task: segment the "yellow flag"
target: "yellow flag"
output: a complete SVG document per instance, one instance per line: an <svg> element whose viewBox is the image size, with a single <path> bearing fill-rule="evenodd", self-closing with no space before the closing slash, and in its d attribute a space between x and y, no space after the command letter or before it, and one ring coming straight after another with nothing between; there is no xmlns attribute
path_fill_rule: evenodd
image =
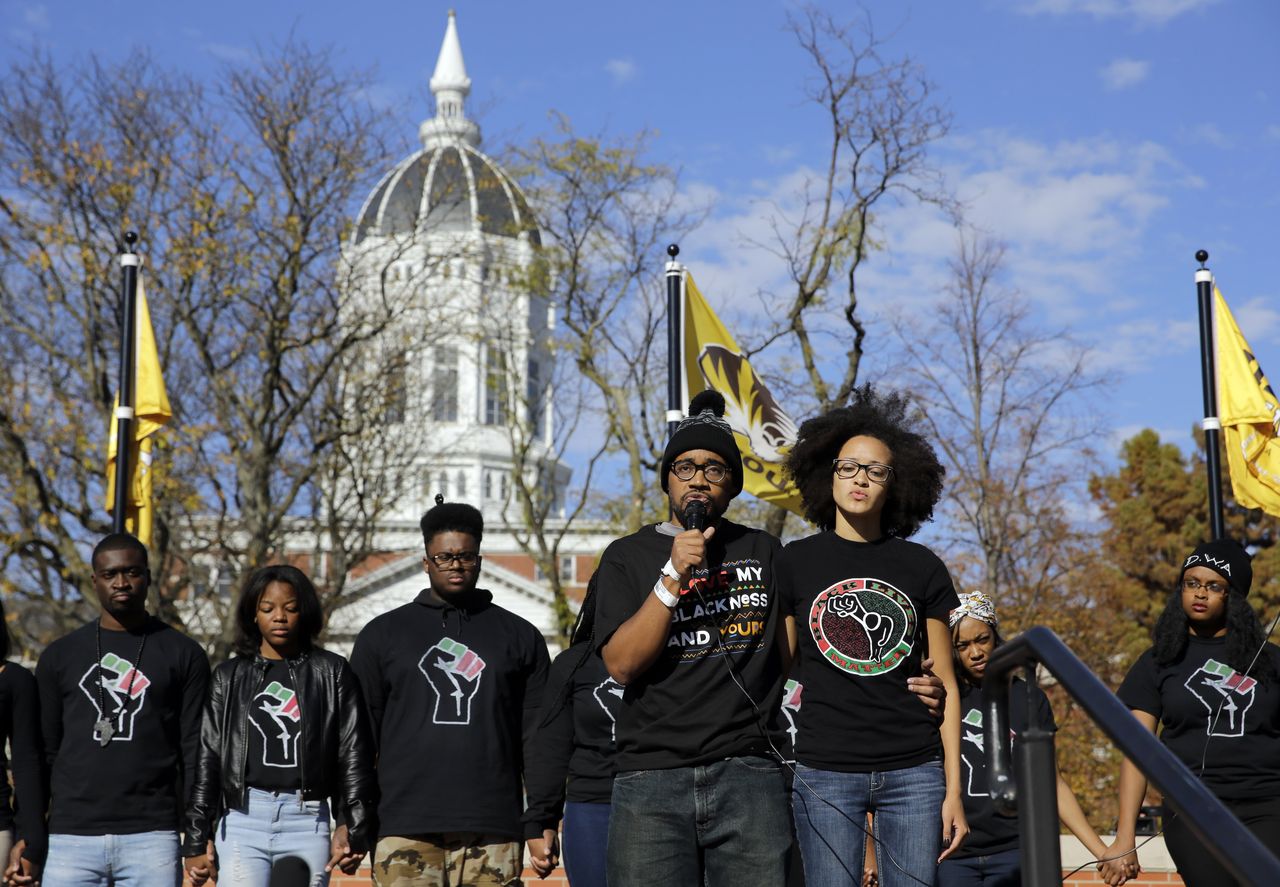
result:
<svg viewBox="0 0 1280 887"><path fill-rule="evenodd" d="M1234 497L1239 504L1249 508L1258 508L1280 517L1280 403L1251 349L1241 333L1222 295L1215 286L1215 323L1217 346L1218 410Z"/></svg>
<svg viewBox="0 0 1280 887"><path fill-rule="evenodd" d="M129 462L132 478L130 500L125 519L125 528L146 545L150 546L153 520L152 491L152 436L173 417L162 377L157 347L142 279L139 273L137 287L135 353L135 399L133 433ZM108 512L114 510L116 463L116 422L113 410L108 429L107 485L106 504Z"/></svg>
<svg viewBox="0 0 1280 887"><path fill-rule="evenodd" d="M731 335L724 327L695 286L692 276L686 273L682 332L684 345L682 381L685 405L697 393L711 387L726 399L726 419L734 431L744 466L744 490L759 498L804 516L800 493L784 476L781 465L799 433L796 424L783 410L754 371Z"/></svg>

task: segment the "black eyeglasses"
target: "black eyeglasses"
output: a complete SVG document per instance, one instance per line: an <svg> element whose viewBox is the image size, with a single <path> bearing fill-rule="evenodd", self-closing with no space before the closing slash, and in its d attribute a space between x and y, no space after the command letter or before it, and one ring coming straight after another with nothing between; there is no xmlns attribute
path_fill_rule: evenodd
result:
<svg viewBox="0 0 1280 887"><path fill-rule="evenodd" d="M475 551L452 552L444 552L427 556L438 568L443 568L455 562L464 567L474 566L478 562L479 554Z"/></svg>
<svg viewBox="0 0 1280 887"><path fill-rule="evenodd" d="M715 485L719 485L725 481L732 471L726 466L717 462L710 462L699 464L689 460L684 460L674 463L671 467L671 473L682 481L690 481L699 470L708 482Z"/></svg>
<svg viewBox="0 0 1280 887"><path fill-rule="evenodd" d="M1203 583L1193 578L1184 578L1181 584L1184 590L1193 592L1203 588L1207 591L1214 594L1225 595L1229 589L1229 585L1215 580Z"/></svg>
<svg viewBox="0 0 1280 887"><path fill-rule="evenodd" d="M893 475L893 467L879 463L863 464L851 459L843 458L838 458L833 460L834 473L841 479L854 479L860 471L865 471L869 480L879 484L884 484Z"/></svg>

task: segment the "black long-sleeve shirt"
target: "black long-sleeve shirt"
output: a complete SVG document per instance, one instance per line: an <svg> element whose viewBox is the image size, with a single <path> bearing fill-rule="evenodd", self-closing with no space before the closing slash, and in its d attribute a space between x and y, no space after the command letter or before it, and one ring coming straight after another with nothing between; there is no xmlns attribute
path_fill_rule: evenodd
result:
<svg viewBox="0 0 1280 887"><path fill-rule="evenodd" d="M555 828L562 815L565 800L578 803L610 803L615 768L615 723L622 706L623 687L610 677L599 655L585 642L573 646L558 655L550 667L546 696L528 757L529 768L525 775L527 806L525 815L526 833L531 829Z"/></svg>
<svg viewBox="0 0 1280 887"><path fill-rule="evenodd" d="M466 831L517 839L521 838L522 784L527 739L535 724L548 669L548 655L544 639L532 623L492 603L491 593L478 589L457 601L443 602L427 589L412 602L376 617L359 633L350 663L360 682L378 743L379 834L387 836Z"/></svg>
<svg viewBox="0 0 1280 887"><path fill-rule="evenodd" d="M101 662L97 661L96 620L51 643L39 659L36 674L46 757L51 775L49 831L55 834L100 835L176 830L193 782L198 749L201 714L209 679L209 665L204 651L191 639L153 617L138 632L101 630ZM103 747L97 725L103 717L113 723L114 737ZM144 633L147 639L139 662L138 651Z"/></svg>
<svg viewBox="0 0 1280 887"><path fill-rule="evenodd" d="M0 758L0 830L15 828L17 839L26 841L25 858L37 862L43 862L47 844L44 816L46 803L39 719L38 693L35 680L30 672L13 662L5 661L0 672L0 750L8 739L12 757L8 763L12 773L14 786L12 795Z"/></svg>

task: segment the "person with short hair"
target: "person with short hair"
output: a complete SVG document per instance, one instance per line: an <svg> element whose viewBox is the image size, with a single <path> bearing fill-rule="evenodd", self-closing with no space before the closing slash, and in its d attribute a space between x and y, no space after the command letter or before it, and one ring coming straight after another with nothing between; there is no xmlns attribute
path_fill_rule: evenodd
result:
<svg viewBox="0 0 1280 887"><path fill-rule="evenodd" d="M427 511L421 522L429 584L413 601L371 620L357 637L351 661L367 700L378 748L379 836L372 863L374 883L382 887L492 887L516 882L521 876L525 837L542 837L541 828L522 826L522 773L550 662L543 636L531 623L494 603L491 592L477 587L482 565L483 518L477 508L459 503L442 503Z"/></svg>
<svg viewBox="0 0 1280 887"><path fill-rule="evenodd" d="M236 657L215 668L202 725L199 764L183 837L184 863L192 885L199 887L212 877L225 887L254 887L270 883L272 872L282 860L296 859L287 865L306 869L302 883L323 887L335 868L353 875L373 838L376 793L373 743L356 678L344 658L316 646L323 623L322 605L313 584L300 570L287 564L257 568L245 583L236 608ZM206 850L212 837L217 855L212 859ZM330 815L338 826L330 833Z"/></svg>
<svg viewBox="0 0 1280 887"><path fill-rule="evenodd" d="M179 822L194 779L202 710L208 686L209 664L203 649L194 641L148 613L145 603L151 580L146 547L131 534L113 533L101 539L92 553L93 587L102 615L50 644L39 659L36 672L44 743L51 776L48 854L41 881L44 887L154 887L180 884L182 877L178 837Z"/></svg>

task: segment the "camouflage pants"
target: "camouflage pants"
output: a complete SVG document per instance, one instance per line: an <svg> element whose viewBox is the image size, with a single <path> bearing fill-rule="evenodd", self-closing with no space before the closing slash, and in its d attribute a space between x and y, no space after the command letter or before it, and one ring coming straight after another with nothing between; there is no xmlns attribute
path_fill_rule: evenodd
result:
<svg viewBox="0 0 1280 887"><path fill-rule="evenodd" d="M377 844L372 865L373 881L376 887L520 887L523 856L522 842L505 841L494 836L463 832L423 835L382 837Z"/></svg>

